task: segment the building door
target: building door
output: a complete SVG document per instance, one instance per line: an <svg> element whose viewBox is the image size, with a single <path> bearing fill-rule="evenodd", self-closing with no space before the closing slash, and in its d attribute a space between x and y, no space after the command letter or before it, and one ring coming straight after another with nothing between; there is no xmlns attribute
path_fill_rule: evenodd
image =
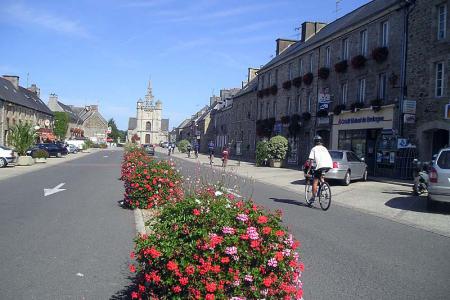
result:
<svg viewBox="0 0 450 300"><path fill-rule="evenodd" d="M449 130L439 129L433 132L432 147L432 155L437 154L442 148L450 146L449 145Z"/></svg>
<svg viewBox="0 0 450 300"><path fill-rule="evenodd" d="M145 137L145 144L150 144L150 134L146 134Z"/></svg>

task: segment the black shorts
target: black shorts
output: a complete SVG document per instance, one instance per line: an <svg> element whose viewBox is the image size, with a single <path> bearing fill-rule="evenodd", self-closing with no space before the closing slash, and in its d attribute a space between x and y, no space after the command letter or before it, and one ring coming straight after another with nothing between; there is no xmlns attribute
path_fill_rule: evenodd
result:
<svg viewBox="0 0 450 300"><path fill-rule="evenodd" d="M320 179L322 175L326 173L329 169L330 171L330 168L321 168L314 171L314 178Z"/></svg>

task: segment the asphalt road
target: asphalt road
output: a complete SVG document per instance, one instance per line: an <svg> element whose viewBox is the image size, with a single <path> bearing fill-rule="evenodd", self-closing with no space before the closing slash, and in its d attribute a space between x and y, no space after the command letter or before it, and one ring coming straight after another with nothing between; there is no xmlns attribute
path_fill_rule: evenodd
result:
<svg viewBox="0 0 450 300"><path fill-rule="evenodd" d="M303 277L304 299L450 299L450 238L385 219L333 204L326 213L318 208L310 208L303 205L303 192L296 193L281 189L269 184L263 184L250 181L232 174L225 174L205 164L200 164L175 158L178 168L190 182L215 182L219 180L239 191L239 195L252 196L257 203L272 210L281 209L284 213L283 220L290 230L301 243L301 256L305 266Z"/></svg>
<svg viewBox="0 0 450 300"><path fill-rule="evenodd" d="M123 192L122 184L119 180L122 151L114 151L104 150L79 159L0 181L0 299L109 299L113 297L120 298L130 283L128 267L130 261L129 256L135 234L134 217L132 211L118 207L117 201L121 200ZM44 197L44 188L52 188L64 182L64 191Z"/></svg>

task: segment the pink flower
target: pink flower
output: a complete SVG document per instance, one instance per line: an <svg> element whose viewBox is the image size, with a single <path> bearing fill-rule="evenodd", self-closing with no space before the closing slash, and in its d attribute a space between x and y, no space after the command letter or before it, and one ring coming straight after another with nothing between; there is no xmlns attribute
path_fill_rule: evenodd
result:
<svg viewBox="0 0 450 300"><path fill-rule="evenodd" d="M271 258L268 262L268 264L267 262L268 266L275 267L277 267L277 260L275 258Z"/></svg>
<svg viewBox="0 0 450 300"><path fill-rule="evenodd" d="M255 240L257 240L259 237L259 235L255 227L248 227L247 230L247 235L248 235L250 239Z"/></svg>
<svg viewBox="0 0 450 300"><path fill-rule="evenodd" d="M222 230L223 233L226 234L233 234L235 233L235 229L231 227L224 226Z"/></svg>
<svg viewBox="0 0 450 300"><path fill-rule="evenodd" d="M253 280L253 276L251 275L245 275L244 280L250 282L254 281Z"/></svg>
<svg viewBox="0 0 450 300"><path fill-rule="evenodd" d="M248 220L248 215L246 214L238 214L236 218L236 219L240 221L245 222Z"/></svg>
<svg viewBox="0 0 450 300"><path fill-rule="evenodd" d="M232 255L237 254L237 249L234 245L233 247L228 247L225 249L225 253L229 255Z"/></svg>

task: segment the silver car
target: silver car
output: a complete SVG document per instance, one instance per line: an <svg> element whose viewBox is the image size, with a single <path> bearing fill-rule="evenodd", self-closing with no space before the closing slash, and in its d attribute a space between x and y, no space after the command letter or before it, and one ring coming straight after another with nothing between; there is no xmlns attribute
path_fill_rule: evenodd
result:
<svg viewBox="0 0 450 300"><path fill-rule="evenodd" d="M367 166L363 159L358 157L355 153L351 151L341 150L329 150L329 152L333 161L333 168L328 171L325 175L325 178L330 179L341 180L344 185L349 185L352 180L358 179L367 180Z"/></svg>
<svg viewBox="0 0 450 300"><path fill-rule="evenodd" d="M432 209L434 201L445 202L450 202L450 148L446 148L441 150L434 161L429 173L429 181L428 190L427 207Z"/></svg>

